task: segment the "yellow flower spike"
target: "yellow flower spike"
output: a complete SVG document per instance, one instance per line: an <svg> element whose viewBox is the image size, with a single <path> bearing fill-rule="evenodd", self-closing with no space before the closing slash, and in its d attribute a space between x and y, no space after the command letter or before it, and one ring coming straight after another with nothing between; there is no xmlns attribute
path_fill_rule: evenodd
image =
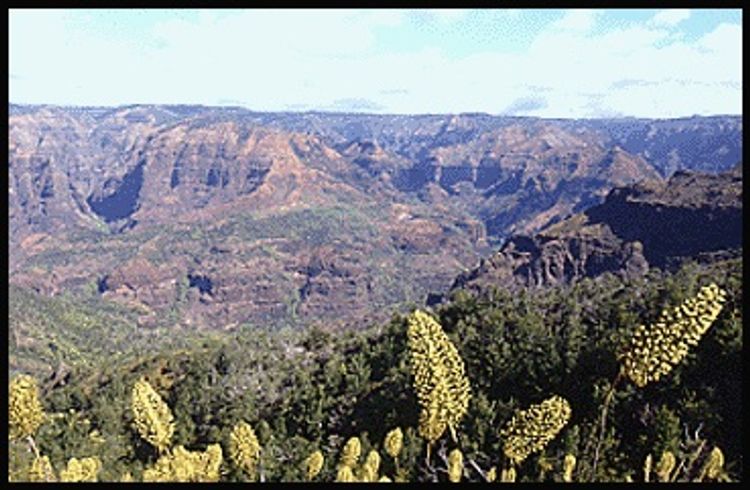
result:
<svg viewBox="0 0 750 490"><path fill-rule="evenodd" d="M432 394L432 398L420 413L418 426L420 435L426 438L428 442L428 450L431 445L442 436L447 426L447 410L448 396L446 381L439 381L436 387Z"/></svg>
<svg viewBox="0 0 750 490"><path fill-rule="evenodd" d="M204 453L199 453L199 463L201 470L202 481L209 482L215 482L219 480L220 476L220 468L223 458L223 453L219 444L209 444Z"/></svg>
<svg viewBox="0 0 750 490"><path fill-rule="evenodd" d="M101 468L101 461L95 457L81 458L83 459L72 458L69 460L66 468L60 472L60 482L96 482L98 473Z"/></svg>
<svg viewBox="0 0 750 490"><path fill-rule="evenodd" d="M380 461L381 461L379 453L375 450L371 450L368 454L359 472L359 480L363 482L376 482L378 479L378 472L380 465Z"/></svg>
<svg viewBox="0 0 750 490"><path fill-rule="evenodd" d="M419 427L420 434L428 440L428 446L441 437L447 427L450 431L452 436L456 441L456 429L467 410L470 397L470 388L463 361L455 347L436 320L422 310L415 310L407 319L408 326L407 333L411 370L414 377L414 388L419 402L422 408Z"/></svg>
<svg viewBox="0 0 750 490"><path fill-rule="evenodd" d="M529 409L519 411L505 427L500 434L505 441L503 448L504 454L516 464L523 462L530 454L542 450L559 432L568 422L572 413L569 403L562 397L555 395L537 405L532 405Z"/></svg>
<svg viewBox="0 0 750 490"><path fill-rule="evenodd" d="M162 456L157 460L153 467L143 470L143 482L218 482L220 475L220 468L222 461L222 452L219 444L210 444L204 452L186 450L183 446L176 446L173 451Z"/></svg>
<svg viewBox="0 0 750 490"><path fill-rule="evenodd" d="M724 462L724 455L720 448L714 447L709 455L702 471L702 474L709 479L714 480L718 479L722 473Z"/></svg>
<svg viewBox="0 0 750 490"><path fill-rule="evenodd" d="M312 481L320 472L323 466L324 462L324 456L320 450L316 450L306 458L305 463L307 479L308 481Z"/></svg>
<svg viewBox="0 0 750 490"><path fill-rule="evenodd" d="M34 482L55 482L56 480L55 474L49 459L46 455L44 455L34 459L29 470L29 481Z"/></svg>
<svg viewBox="0 0 750 490"><path fill-rule="evenodd" d="M9 389L9 434L12 439L21 439L33 435L44 420L44 414L43 409L39 400L38 389L35 379L27 375L19 375L12 380Z"/></svg>
<svg viewBox="0 0 750 490"><path fill-rule="evenodd" d="M355 481L354 475L351 466L343 465L339 467L336 478L335 482L342 482L347 483Z"/></svg>
<svg viewBox="0 0 750 490"><path fill-rule="evenodd" d="M260 444L251 425L244 421L240 421L233 429L230 435L229 450L230 458L238 468L242 469L249 479L253 481L256 477L256 470L260 457Z"/></svg>
<svg viewBox="0 0 750 490"><path fill-rule="evenodd" d="M670 478L670 474L676 465L676 459L674 455L671 451L664 451L661 456L655 470L657 477L660 482L668 482Z"/></svg>
<svg viewBox="0 0 750 490"><path fill-rule="evenodd" d="M516 478L516 472L515 467L510 466L512 467L505 469L504 468L501 472L501 482L505 482L507 483L511 482L515 482Z"/></svg>
<svg viewBox="0 0 750 490"><path fill-rule="evenodd" d="M570 454L566 454L564 458L563 467L563 482L573 482L573 472L575 468L576 464L576 459L574 455Z"/></svg>
<svg viewBox="0 0 750 490"><path fill-rule="evenodd" d="M449 453L448 460L448 470L449 480L454 483L460 482L462 476L463 470L463 455L459 449L455 448Z"/></svg>
<svg viewBox="0 0 750 490"><path fill-rule="evenodd" d="M648 454L644 462L643 473L644 471L644 482L649 482L650 480L650 476L652 465L652 461L653 459L651 454Z"/></svg>
<svg viewBox="0 0 750 490"><path fill-rule="evenodd" d="M168 406L145 379L141 378L133 387L131 398L131 407L134 417L134 425L141 437L152 445L162 454L170 445L174 429L173 416Z"/></svg>
<svg viewBox="0 0 750 490"><path fill-rule="evenodd" d="M359 437L351 437L346 443L342 451L340 458L340 465L345 466L352 468L356 465L361 453L361 443Z"/></svg>
<svg viewBox="0 0 750 490"><path fill-rule="evenodd" d="M668 373L687 355L690 346L695 346L718 316L726 299L726 293L713 283L700 289L695 298L688 299L679 306L662 311L658 321L650 326L640 325L634 332L628 344L619 356L624 374L639 387L658 380Z"/></svg>
<svg viewBox="0 0 750 490"><path fill-rule="evenodd" d="M496 468L497 467L493 466L487 472L485 476L486 481L489 482L493 482L495 481L497 477Z"/></svg>
<svg viewBox="0 0 750 490"><path fill-rule="evenodd" d="M371 450L368 454L365 460L365 466L371 469L375 475L379 471L381 459L379 453L375 450Z"/></svg>
<svg viewBox="0 0 750 490"><path fill-rule="evenodd" d="M391 457L396 458L400 452L403 446L403 434L400 428L397 427L389 432L387 434L384 441L384 445L386 453Z"/></svg>

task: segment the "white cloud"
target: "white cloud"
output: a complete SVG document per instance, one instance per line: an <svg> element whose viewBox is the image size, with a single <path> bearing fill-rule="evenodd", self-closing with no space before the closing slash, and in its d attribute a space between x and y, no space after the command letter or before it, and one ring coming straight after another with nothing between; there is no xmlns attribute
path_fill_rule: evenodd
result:
<svg viewBox="0 0 750 490"><path fill-rule="evenodd" d="M446 24L457 22L465 18L468 12L466 9L429 9L430 14L440 22Z"/></svg>
<svg viewBox="0 0 750 490"><path fill-rule="evenodd" d="M568 29L560 29L561 22L556 23L536 37L528 51L508 61L502 61L521 86L538 85L552 89L544 95L548 105L542 110L536 111L535 115L561 117L574 115L592 117L606 113L621 113L647 117L658 117L664 114L674 115L724 113L741 113L741 65L741 26L724 23L696 42L688 43L671 36L668 31L651 26L627 26L594 34L584 29L588 22L573 22L567 14L562 23ZM594 94L600 94L593 105ZM628 80L636 83L617 83Z"/></svg>
<svg viewBox="0 0 750 490"><path fill-rule="evenodd" d="M401 25L404 21L404 11L393 9L377 9L373 10L364 10L362 11L369 19L373 24L394 27Z"/></svg>
<svg viewBox="0 0 750 490"><path fill-rule="evenodd" d="M587 32L593 27L596 22L596 17L602 12L589 9L571 9L566 11L563 17L552 25L552 28L566 31L583 32Z"/></svg>
<svg viewBox="0 0 750 490"><path fill-rule="evenodd" d="M688 19L690 17L691 13L690 9L666 9L660 11L650 19L649 24L660 27L670 27L675 26L681 22Z"/></svg>
<svg viewBox="0 0 750 490"><path fill-rule="evenodd" d="M723 23L718 25L715 29L701 38L698 44L702 47L712 51L719 52L729 48L733 51L741 50L742 44L742 27L739 25Z"/></svg>
<svg viewBox="0 0 750 490"><path fill-rule="evenodd" d="M377 49L378 36L392 29L414 29L404 21L413 11L278 11L250 10L234 15L202 15L190 20L173 20L155 25L151 37L134 42L72 28L64 12L42 11L10 15L9 69L17 78L9 80L12 102L39 102L40 93L46 102L67 104L182 103L216 104L226 100L243 101L256 110L279 110L290 107L324 108L360 100L359 107L378 108L379 112L421 113L478 111L499 113L510 107L527 114L548 117L580 117L619 113L648 117L702 113L741 113L742 27L734 24L721 24L696 41L687 42L675 29L666 29L651 23L604 28L597 24L601 11L571 10L540 32L526 49L506 52L475 50L472 55L451 56L435 46L392 52Z"/></svg>

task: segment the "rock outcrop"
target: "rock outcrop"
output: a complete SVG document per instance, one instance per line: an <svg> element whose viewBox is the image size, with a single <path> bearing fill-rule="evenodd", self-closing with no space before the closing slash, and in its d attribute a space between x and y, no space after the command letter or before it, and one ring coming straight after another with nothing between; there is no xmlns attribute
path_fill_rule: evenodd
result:
<svg viewBox="0 0 750 490"><path fill-rule="evenodd" d="M600 275L605 272L629 275L642 275L651 267L672 268L689 259L702 260L737 255L742 246L742 169L740 164L730 171L716 175L679 171L666 182L649 181L612 190L603 203L546 228L533 236L519 235L511 237L496 254L480 262L478 267L459 276L452 288L481 289L494 285L503 287L552 285Z"/></svg>

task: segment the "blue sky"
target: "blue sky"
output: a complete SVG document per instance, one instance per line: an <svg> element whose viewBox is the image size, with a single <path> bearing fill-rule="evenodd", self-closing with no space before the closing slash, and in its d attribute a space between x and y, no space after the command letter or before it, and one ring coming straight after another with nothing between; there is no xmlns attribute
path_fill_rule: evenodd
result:
<svg viewBox="0 0 750 490"><path fill-rule="evenodd" d="M322 10L49 10L11 9L9 17L9 97L11 102L71 105L117 105L141 103L236 105L263 111L312 110L388 113L441 113L480 112L547 117L677 117L698 114L741 114L742 88L741 9L595 10L520 9Z"/></svg>

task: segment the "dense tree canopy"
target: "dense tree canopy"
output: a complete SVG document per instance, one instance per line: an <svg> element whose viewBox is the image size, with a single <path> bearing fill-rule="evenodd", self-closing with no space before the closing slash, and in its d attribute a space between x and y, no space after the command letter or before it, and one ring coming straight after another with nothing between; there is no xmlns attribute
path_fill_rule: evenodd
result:
<svg viewBox="0 0 750 490"><path fill-rule="evenodd" d="M113 363L73 366L66 383L42 390L40 398L46 417L32 435L40 455L35 456L23 439L10 442L10 478L25 481L48 462L57 474L78 468L85 457L97 457L97 479L105 481L155 479L155 467L165 474L191 460L206 471L189 474L234 481L336 480L341 478L440 481L483 481L491 479L525 481L616 481L670 478L676 480L739 478L742 470L741 431L742 301L741 260L710 265L688 265L673 274L654 270L642 279L627 280L607 274L569 286L512 292L499 288L472 295L460 290L431 313L460 358L472 392L465 414L455 418L456 439L447 431L437 439L427 460L427 443L418 430L421 406L415 391L408 336L409 316L396 315L389 323L341 332L320 326L304 331L241 330L223 339L194 339L185 347L172 347ZM642 386L623 378L613 387L622 366L618 356L640 326L658 323L664 310L683 304L711 282L726 292L722 308L702 337L665 375ZM563 424L524 457L508 458L508 435L523 412L550 399L571 409ZM133 389L143 379L173 414L174 432L159 442L171 448L158 452L139 431L138 414L131 407ZM358 461L346 463L346 445L355 436L359 442ZM645 461L652 461L652 470L644 474Z"/></svg>

